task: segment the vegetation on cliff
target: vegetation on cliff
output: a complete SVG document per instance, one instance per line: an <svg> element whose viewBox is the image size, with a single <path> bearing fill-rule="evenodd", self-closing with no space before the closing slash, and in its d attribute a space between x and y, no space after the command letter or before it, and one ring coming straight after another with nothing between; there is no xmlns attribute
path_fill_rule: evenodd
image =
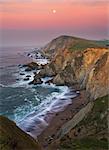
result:
<svg viewBox="0 0 109 150"><path fill-rule="evenodd" d="M109 41L107 40L101 41L89 40L81 38L69 36L63 35L61 36L60 36L54 39L50 42L44 47L44 51L47 56L54 56L56 52L60 50L64 50L67 49L71 51L84 50L87 48L99 48L103 47L101 48L105 47L103 48L107 47L107 45Z"/></svg>
<svg viewBox="0 0 109 150"><path fill-rule="evenodd" d="M62 150L98 150L107 150L108 148L108 129L107 122L108 108L109 80L109 52L108 45L107 41L92 41L73 37L65 36L61 36L51 41L44 49L45 52L48 56L53 57L50 63L45 66L41 72L41 75L46 76L53 76L53 78L52 82L56 84L57 85L65 85L72 86L75 84L79 85L79 89L85 89L86 93L86 97L89 102L93 100L94 106L91 112L80 122L72 129L70 127L74 125L73 124L69 125L70 124L65 124L65 127L66 127L70 128L70 129L69 133L67 133L68 128L61 127L66 130L64 131L68 134L59 140L56 140L56 142L60 142L60 146L59 149ZM73 118L68 123L72 122ZM49 72L50 69L50 74Z"/></svg>
<svg viewBox="0 0 109 150"><path fill-rule="evenodd" d="M7 118L6 117L0 116L0 150L41 150L41 149L37 141L36 141L31 137L20 129L21 128L17 127L15 123Z"/></svg>
<svg viewBox="0 0 109 150"><path fill-rule="evenodd" d="M93 101L94 106L91 112L86 115L84 119L78 123L64 137L59 140L60 144L60 150L99 150L107 150L108 146L107 137L108 139L107 130L108 126L107 125L108 105L109 83L109 50L104 42L100 41L94 41L68 36L60 36L52 41L44 47L44 51L47 56L52 58L50 63L44 66L40 66L36 63L33 62L27 65L26 66L28 71L36 69L41 69L40 74L35 74L34 79L30 84L37 84L42 83L41 78L48 76L53 77L52 82L58 85L65 85L72 86L75 84L79 85L79 89L85 89L88 101ZM37 150L41 148L36 141L31 137L18 128L15 123L11 121L7 118L0 116L0 123L1 121L0 130L0 149L3 150Z"/></svg>
<svg viewBox="0 0 109 150"><path fill-rule="evenodd" d="M62 50L62 49L57 51L55 54L55 55L51 61L50 64L45 65L45 67L40 71L41 76L53 76L53 83L55 83L57 85L66 85L71 86L75 84L79 84L81 89L86 89L87 95L87 97L93 100L94 99L96 99L105 95L108 94L109 88L109 77L108 79L109 71L109 49L107 48L99 47L101 48L96 47L98 48L86 48L85 50L75 51L70 51L67 49Z"/></svg>
<svg viewBox="0 0 109 150"><path fill-rule="evenodd" d="M85 117L81 122L66 135L60 140L60 150L72 150L70 149L79 150L108 150L108 125L107 121L108 113L108 105L109 95L102 97L95 100L94 102L94 106L91 112L87 115Z"/></svg>

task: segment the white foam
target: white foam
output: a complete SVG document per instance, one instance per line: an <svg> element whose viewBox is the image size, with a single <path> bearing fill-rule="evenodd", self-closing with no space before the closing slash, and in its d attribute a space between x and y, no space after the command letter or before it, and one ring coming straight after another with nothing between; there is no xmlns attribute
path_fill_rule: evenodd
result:
<svg viewBox="0 0 109 150"><path fill-rule="evenodd" d="M33 108L33 111L22 119L18 124L20 128L24 130L26 132L34 137L35 137L41 133L48 125L51 118L53 117L54 113L61 111L69 104L72 103L72 98L76 96L76 93L71 93L69 88L66 86L56 86L56 85L52 83L48 84L46 84L46 81L53 79L48 77L40 79L44 82L42 84L38 85L29 85L28 83L32 81L33 81L34 77L34 71L25 72L25 68L20 68L20 72L23 73L24 73L24 75L20 75L16 74L16 75L20 80L16 82L18 83L11 85L14 87L23 87L31 89L35 94L35 88L32 87L54 88L58 89L58 91L54 92L53 92L49 95L40 103L40 99L35 95L36 100L39 101L39 105ZM49 61L46 59L38 59L36 60L33 56L34 61L35 61L40 64L47 64ZM30 76L28 81L24 81L24 77L25 79L27 75L31 75ZM38 73L41 70L37 70ZM21 109L23 108L19 108L17 109ZM24 100L27 101L27 99ZM48 115L48 119L47 117Z"/></svg>
<svg viewBox="0 0 109 150"><path fill-rule="evenodd" d="M71 98L76 97L76 93L74 94L73 92L73 96L70 92L70 89L66 86L56 86L60 91L61 92L54 92L43 101L38 107L38 110L40 110L36 112L34 111L23 119L19 124L19 125L26 133L28 130L28 128L32 128L31 129L29 133L31 135L34 137L38 136L48 125L50 120L54 113L61 111L69 104L73 102L72 101ZM48 119L46 118L49 113ZM46 85L50 87L52 85ZM55 87L55 85L53 86ZM35 125L35 129L34 127Z"/></svg>
<svg viewBox="0 0 109 150"><path fill-rule="evenodd" d="M34 59L33 57L33 61L37 63L39 65L45 65L49 63L49 60L44 58L45 59Z"/></svg>

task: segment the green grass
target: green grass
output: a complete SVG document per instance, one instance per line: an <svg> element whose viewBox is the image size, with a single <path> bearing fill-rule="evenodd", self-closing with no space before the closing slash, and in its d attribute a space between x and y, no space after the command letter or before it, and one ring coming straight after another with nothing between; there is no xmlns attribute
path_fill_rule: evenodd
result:
<svg viewBox="0 0 109 150"><path fill-rule="evenodd" d="M95 100L94 102L94 106L91 112L74 128L77 130L80 128L85 130L86 132L80 137L70 138L67 136L66 136L61 139L60 150L108 150L108 142L107 138L108 128L107 120L108 110L108 105L109 95L102 97Z"/></svg>
<svg viewBox="0 0 109 150"><path fill-rule="evenodd" d="M81 40L83 39L79 40L75 40L75 41L69 49L71 51L77 51L78 50L79 51L84 50L88 48L96 48L100 47L98 48L102 47L101 48L105 46L104 44L94 41L86 40Z"/></svg>
<svg viewBox="0 0 109 150"><path fill-rule="evenodd" d="M108 110L108 104L109 96L108 95L103 97L96 99L98 100L95 100L93 109L91 113L85 118L80 123L80 125L84 125L93 124L93 122L97 122L98 126L98 128L102 126L107 126L107 118L106 117L108 116L105 115ZM101 117L104 115L104 118Z"/></svg>
<svg viewBox="0 0 109 150"><path fill-rule="evenodd" d="M60 147L61 147L60 150L108 150L108 145L106 140L99 140L95 138L84 138L80 139L70 140L69 142L67 141L66 143L62 143Z"/></svg>
<svg viewBox="0 0 109 150"><path fill-rule="evenodd" d="M109 45L109 40L104 40L102 41L96 41L96 43L102 46L104 46Z"/></svg>

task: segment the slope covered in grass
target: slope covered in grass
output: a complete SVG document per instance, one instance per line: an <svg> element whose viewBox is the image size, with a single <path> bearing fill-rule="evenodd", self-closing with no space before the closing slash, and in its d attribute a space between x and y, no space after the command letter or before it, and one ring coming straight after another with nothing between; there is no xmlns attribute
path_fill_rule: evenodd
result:
<svg viewBox="0 0 109 150"><path fill-rule="evenodd" d="M108 95L107 95L94 101L94 106L91 112L71 131L65 136L61 139L60 146L60 150L95 150L108 150L108 126L107 122L108 110L108 102L109 98Z"/></svg>
<svg viewBox="0 0 109 150"><path fill-rule="evenodd" d="M60 36L54 39L47 44L43 49L43 51L44 51L46 55L51 56L52 56L59 50L69 49L70 51L83 50L87 49L88 48L102 48L106 47L106 45L107 41L101 41L89 40L81 38L70 36L69 36L64 35Z"/></svg>
<svg viewBox="0 0 109 150"><path fill-rule="evenodd" d="M0 117L0 150L40 150L40 146L38 144L34 139L24 132L19 128L18 128L14 122L5 117L1 116Z"/></svg>

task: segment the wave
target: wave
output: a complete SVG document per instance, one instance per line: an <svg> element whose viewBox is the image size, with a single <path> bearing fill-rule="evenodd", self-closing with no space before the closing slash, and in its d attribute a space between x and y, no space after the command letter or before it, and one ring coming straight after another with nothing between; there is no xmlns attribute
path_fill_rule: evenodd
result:
<svg viewBox="0 0 109 150"><path fill-rule="evenodd" d="M38 106L38 110L40 111L34 111L27 115L22 121L18 123L18 126L23 130L35 138L48 126L51 119L55 114L56 113L64 110L66 106L72 103L72 98L76 97L78 95L74 92L71 93L70 89L66 86L53 86L59 89L59 92L53 92L51 96L50 94L50 97L48 97ZM48 86L50 86L49 84Z"/></svg>
<svg viewBox="0 0 109 150"><path fill-rule="evenodd" d="M20 117L20 122L17 123L20 128L35 138L48 126L51 119L57 112L62 111L66 108L65 107L71 103L72 103L72 98L76 97L77 95L75 91L71 89L66 86L57 86L54 84L46 84L46 80L47 81L53 78L51 78L45 77L47 78L42 78L43 83L39 85L29 85L28 83L32 81L34 78L34 71L26 72L25 73L25 68L21 67L19 67L19 72L24 74L22 75L21 75L18 73L13 74L19 79L16 83L10 85L6 85L0 84L0 87L8 87L17 88L22 87L25 89L29 89L31 92L31 94L34 94L35 99L37 102L40 101L37 94L35 93L36 92L38 87L43 94L43 89L53 89L53 92L51 92L45 97L44 98L38 105L33 108L32 107L31 101L29 101L29 105L31 105L30 109L31 109L29 113L26 115L23 114L24 113L25 113L25 109L27 109L28 105L25 107L24 112L22 112L23 111L22 107L18 107L14 112L15 118L17 118L17 112L21 112L23 113L22 117L23 117L21 121L21 116ZM49 60L45 59L35 59L35 55L32 59L40 64L47 64ZM31 75L30 76L28 81L24 81L24 77L25 79L27 75ZM28 101L25 96L25 102ZM40 93L39 93L40 95L42 94Z"/></svg>

